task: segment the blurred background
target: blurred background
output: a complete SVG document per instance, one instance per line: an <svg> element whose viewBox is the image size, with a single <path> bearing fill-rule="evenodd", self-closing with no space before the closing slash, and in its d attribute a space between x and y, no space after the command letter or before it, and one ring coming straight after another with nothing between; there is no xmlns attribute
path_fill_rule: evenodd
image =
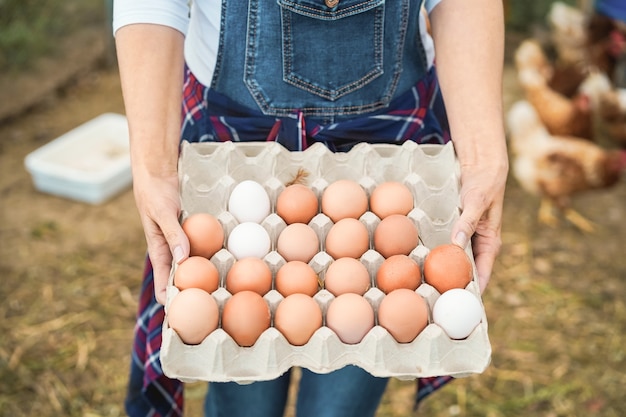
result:
<svg viewBox="0 0 626 417"><path fill-rule="evenodd" d="M532 123L545 124L542 136L567 135L583 118L590 137L560 145L553 160L566 160L571 150L581 146L579 163L597 166L591 174L605 173L615 160L608 156L612 151L625 148L618 135L624 114L608 116L610 93L619 92L620 62L618 53L609 74L592 84L585 97L579 97L581 81L592 73L575 65L566 72L567 52L577 54L587 49L563 45L590 36L589 24L594 16L592 1L563 1L560 18L554 18L553 0L509 0L505 2L507 28L504 97L507 114L522 98L532 105L509 133L512 168L505 201L502 252L487 292L483 295L493 352L491 366L482 374L456 380L426 400L417 412L412 410L415 382L392 380L378 416L473 416L506 417L529 416L620 417L626 415L626 259L624 255L626 190L622 171L592 190L581 168L562 167L563 178L576 178L574 187L563 180L561 186L585 190L579 193L565 192L567 206L581 215L556 211L556 220L538 216L543 196L526 191L522 183L532 181L514 172L515 161L524 158L532 169L539 162L519 150L528 139L521 128ZM101 204L88 204L37 192L23 162L26 155L90 119L107 112L124 114L110 28L111 0L50 1L0 0L0 417L122 416L132 335L143 266L145 244L130 187ZM206 385L199 383L186 386L188 416L198 416ZM612 28L600 37L606 51L623 46ZM521 45L541 47L522 55ZM546 128L555 119L555 129L564 129L560 134ZM557 72L563 82L557 90Z"/></svg>

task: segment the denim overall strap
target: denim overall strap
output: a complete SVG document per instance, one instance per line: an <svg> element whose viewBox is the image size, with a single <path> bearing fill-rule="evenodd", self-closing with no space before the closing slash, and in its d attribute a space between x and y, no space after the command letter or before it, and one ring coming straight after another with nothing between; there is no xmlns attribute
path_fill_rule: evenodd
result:
<svg viewBox="0 0 626 417"><path fill-rule="evenodd" d="M300 110L305 116L320 119L327 123L354 115L383 109L398 95L410 89L426 72L427 63L420 36L419 17L422 0L341 0L329 8L324 0L265 0L233 1L223 0L219 48L214 76L210 87L220 93L228 96L248 108L260 110L265 115L284 117Z"/></svg>

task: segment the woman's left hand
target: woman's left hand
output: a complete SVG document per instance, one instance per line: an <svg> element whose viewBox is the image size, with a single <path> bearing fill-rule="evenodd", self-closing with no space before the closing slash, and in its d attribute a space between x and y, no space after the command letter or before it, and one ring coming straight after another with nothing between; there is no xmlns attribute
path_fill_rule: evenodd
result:
<svg viewBox="0 0 626 417"><path fill-rule="evenodd" d="M470 165L461 165L461 189L460 194L461 216L453 226L451 234L452 242L464 248L471 242L481 293L485 290L492 274L493 266L502 244L501 237L501 229L504 193L508 169L507 155L505 154L489 165L474 164Z"/></svg>
<svg viewBox="0 0 626 417"><path fill-rule="evenodd" d="M502 85L504 45L504 19L503 6L501 0L443 0L435 6L430 15L439 80L449 121L451 135L461 167L460 207L462 211L460 218L453 226L451 241L464 248L471 241L481 291L484 291L490 279L494 263L501 246L501 225L505 185L508 172L508 159L503 120Z"/></svg>

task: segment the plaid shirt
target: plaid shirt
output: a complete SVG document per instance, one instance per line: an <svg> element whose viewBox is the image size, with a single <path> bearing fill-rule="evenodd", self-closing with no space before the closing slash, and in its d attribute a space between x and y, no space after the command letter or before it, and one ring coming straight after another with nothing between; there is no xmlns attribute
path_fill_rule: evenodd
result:
<svg viewBox="0 0 626 417"><path fill-rule="evenodd" d="M304 113L296 112L289 117L277 118L246 108L199 83L190 71L186 72L183 103L183 125L181 138L190 141L277 141L290 150L299 151L316 142L322 142L330 149L338 152L347 151L356 143L366 141L372 143L400 143L411 140L421 143L444 143L450 140L441 97L434 69L409 91L395 99L387 109L329 124L323 124L306 118ZM126 407L130 417L177 417L183 415L183 383L169 378L163 374L159 357L161 344L164 309L155 299L151 264L147 258L136 326L131 367L131 383L141 384L142 408ZM416 406L425 397L452 379L448 376L417 379Z"/></svg>
<svg viewBox="0 0 626 417"><path fill-rule="evenodd" d="M322 142L333 152L345 152L359 142L380 143L400 143L410 140L420 143L432 143L441 144L450 140L445 112L434 68L410 90L393 100L386 109L327 124L306 117L305 113L298 111L287 117L276 117L263 115L260 111L244 107L225 96L199 83L191 73L187 71L184 89L182 139L190 141L231 141L235 142L252 141L277 141L291 151L302 151L315 142Z"/></svg>

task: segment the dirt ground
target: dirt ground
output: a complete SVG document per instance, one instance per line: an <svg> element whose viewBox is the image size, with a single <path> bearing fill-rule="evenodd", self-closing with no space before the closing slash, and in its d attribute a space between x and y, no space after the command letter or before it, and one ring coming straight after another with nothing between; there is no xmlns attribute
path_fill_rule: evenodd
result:
<svg viewBox="0 0 626 417"><path fill-rule="evenodd" d="M85 71L69 87L41 98L41 103L0 125L0 331L0 416L123 416L122 405L145 246L130 188L104 204L94 206L36 192L22 161L28 153L82 123L104 112L124 113L116 68ZM539 225L536 220L537 200L520 190L512 178L506 194L502 253L497 263L491 285L484 296L493 350L492 364L485 373L456 381L426 401L419 416L626 416L626 399L622 393L626 384L626 258L623 246L626 240L626 186L623 181L613 189L580 196L574 206L600 226L595 234L583 234L565 223L553 230ZM384 416L410 416L413 382L392 381L379 415ZM203 384L188 386L189 415L195 416L205 388ZM509 104L520 95L511 68L506 73L505 101Z"/></svg>

